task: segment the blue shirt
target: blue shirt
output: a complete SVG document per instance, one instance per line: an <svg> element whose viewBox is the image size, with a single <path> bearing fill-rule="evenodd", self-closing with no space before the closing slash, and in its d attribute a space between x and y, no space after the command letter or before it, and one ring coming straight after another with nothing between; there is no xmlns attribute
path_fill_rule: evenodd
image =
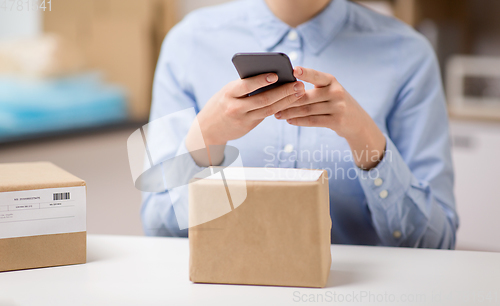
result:
<svg viewBox="0 0 500 306"><path fill-rule="evenodd" d="M193 106L197 113L213 95L229 82L239 78L231 60L233 54L240 52L274 51L288 54L294 66L303 66L332 74L371 116L386 137L387 142L385 158L371 171L362 171L354 165L350 149L346 141L330 129L292 126L271 116L242 138L227 143L239 149L244 166L327 169L329 175L330 199L332 226L332 243L437 248L454 248L458 223L453 192L453 172L446 106L437 60L429 43L414 30L393 18L383 16L345 0L334 0L317 16L294 29L274 16L263 0L244 0L199 10L190 14L169 33L163 45L154 80L151 121ZM146 235L187 236L187 230L180 232L173 206L180 207L177 218L187 218L187 192L145 193L142 214ZM184 140L194 117L179 115L168 124L175 125L175 133L168 142L161 142L155 163L186 152ZM163 138L160 130L152 137ZM189 167L197 167L191 158ZM312 88L312 84L306 84L306 89Z"/></svg>

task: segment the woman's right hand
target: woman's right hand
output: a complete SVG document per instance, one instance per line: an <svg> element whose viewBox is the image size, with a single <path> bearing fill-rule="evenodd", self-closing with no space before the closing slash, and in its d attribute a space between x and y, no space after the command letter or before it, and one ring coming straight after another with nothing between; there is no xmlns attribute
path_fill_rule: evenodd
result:
<svg viewBox="0 0 500 306"><path fill-rule="evenodd" d="M236 80L228 84L212 97L198 114L197 118L204 140L197 139L195 131L191 128L186 139L186 147L191 152L202 147L217 146L222 147L229 141L244 136L259 124L267 117L272 116L298 100L305 94L304 84L299 81L285 84L273 89L251 96L247 95L258 89L274 83L279 79L275 73L269 73L245 79ZM196 156L192 156L199 166L218 165L223 161L223 150L209 151L209 164L204 160L197 160ZM204 146L200 143L204 141Z"/></svg>

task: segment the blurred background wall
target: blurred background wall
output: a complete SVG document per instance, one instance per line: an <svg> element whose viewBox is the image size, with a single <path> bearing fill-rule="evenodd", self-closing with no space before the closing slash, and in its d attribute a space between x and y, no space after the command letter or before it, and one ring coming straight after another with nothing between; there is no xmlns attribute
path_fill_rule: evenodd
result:
<svg viewBox="0 0 500 306"><path fill-rule="evenodd" d="M22 60L38 59L43 52L48 63L57 53L53 50L63 50L65 54L71 53L71 40L86 35L87 43L103 49L85 49L83 55L75 53L73 57L51 70L22 71L30 74L30 82L11 83L0 78L0 162L13 162L49 160L88 181L88 233L93 234L114 234L143 235L140 220L140 193L133 187L128 164L126 142L129 135L147 121L150 99L150 87L160 44L168 29L190 11L203 6L218 4L228 0L164 0L130 1L112 2L115 0L75 1L53 2L52 12L0 10L0 57L17 52L19 45L11 42L41 36L47 32L56 33L68 42L68 47L52 37L22 43L20 47L35 46L35 55L26 54ZM439 58L448 97L456 174L456 197L461 220L457 248L469 250L500 251L500 221L500 188L497 176L500 171L500 52L500 0L367 0L360 3L385 15L393 15L414 27L427 37L434 47ZM111 113L96 120L81 121L79 127L69 122L64 125L42 129L52 118L41 109L38 123L20 134L8 134L8 117L2 117L2 112L17 114L14 105L31 105L28 99L40 91L40 87L61 99L76 92L93 92L77 103L89 107L87 114ZM6 89L33 92L23 100L7 101L2 99L2 81ZM109 60L118 45L131 50L128 54L114 60ZM82 108L64 109L72 101L59 106L69 117L72 113L82 114ZM134 60L130 65L116 67L108 63L129 61ZM86 62L78 66L73 64L86 57ZM65 87L65 93L52 89ZM19 121L20 126L31 126L23 121ZM107 109L100 109L95 106L108 105ZM22 69L18 67L6 67L18 71ZM2 139L2 130L9 136Z"/></svg>
<svg viewBox="0 0 500 306"><path fill-rule="evenodd" d="M0 40L4 40L10 38L16 38L36 35L41 33L43 31L42 24L43 11L35 11L7 12L0 9L0 16L2 17L0 20ZM227 0L183 0L178 3L177 13L178 18L181 18L193 10L206 6L220 4L229 1Z"/></svg>

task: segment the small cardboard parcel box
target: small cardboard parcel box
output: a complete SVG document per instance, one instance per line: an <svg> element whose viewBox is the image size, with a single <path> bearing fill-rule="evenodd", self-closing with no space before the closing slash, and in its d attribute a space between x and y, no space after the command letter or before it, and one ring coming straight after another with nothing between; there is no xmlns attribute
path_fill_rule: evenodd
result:
<svg viewBox="0 0 500 306"><path fill-rule="evenodd" d="M86 186L84 181L48 162L38 162L34 163L22 163L0 164L0 271L5 271L85 263L86 259Z"/></svg>
<svg viewBox="0 0 500 306"><path fill-rule="evenodd" d="M330 217L328 177L325 171L314 170L257 168L227 168L194 177L189 186L189 212L190 278L192 282L309 287L325 287L329 275L331 262L331 221Z"/></svg>

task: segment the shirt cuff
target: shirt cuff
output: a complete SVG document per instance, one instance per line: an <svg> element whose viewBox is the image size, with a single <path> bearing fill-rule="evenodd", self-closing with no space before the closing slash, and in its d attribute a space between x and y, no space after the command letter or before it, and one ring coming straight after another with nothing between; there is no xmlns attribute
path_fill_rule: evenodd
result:
<svg viewBox="0 0 500 306"><path fill-rule="evenodd" d="M186 166L195 168L199 171L198 172L203 170L207 168L208 167L201 167L197 165L187 148L185 144L185 137L182 141L180 146L176 154L176 156L180 156L184 154L185 154L189 157L187 158L186 159ZM230 156L234 155L234 152L230 151L230 149L226 146L223 159L221 164L216 166L219 167L226 167L231 166L232 160L231 158L225 158L229 155Z"/></svg>
<svg viewBox="0 0 500 306"><path fill-rule="evenodd" d="M166 177L166 185L168 189L182 185L188 184L193 177L207 168L199 166L193 158L190 152L185 145L185 137L181 143L177 151L176 156L173 160L175 162L168 162L164 168L164 177ZM231 166L232 159L227 157L235 153L227 145L226 147L222 163L217 167L226 167ZM205 149L200 149L204 151Z"/></svg>
<svg viewBox="0 0 500 306"><path fill-rule="evenodd" d="M176 154L176 157L182 156L186 158L182 158L184 164L187 169L193 169L198 171L196 172L199 172L206 168L205 167L201 167L196 163L191 155L190 151L187 148L185 143L186 137L184 137L181 142Z"/></svg>
<svg viewBox="0 0 500 306"><path fill-rule="evenodd" d="M403 159L398 150L390 138L386 135L384 135L386 139L386 148L384 156L382 160L375 168L365 171L356 167L360 183L364 191L369 203L375 203L385 210L387 210L400 202L410 187L413 174Z"/></svg>

